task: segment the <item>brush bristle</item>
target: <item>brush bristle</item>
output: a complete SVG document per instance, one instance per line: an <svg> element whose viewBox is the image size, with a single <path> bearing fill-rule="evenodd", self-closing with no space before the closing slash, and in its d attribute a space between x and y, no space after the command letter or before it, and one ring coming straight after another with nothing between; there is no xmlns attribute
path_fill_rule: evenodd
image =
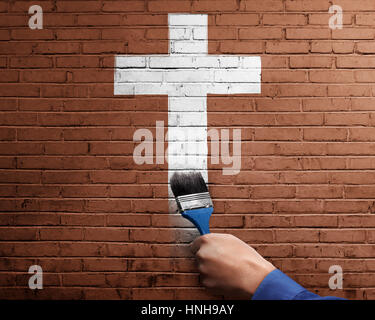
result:
<svg viewBox="0 0 375 320"><path fill-rule="evenodd" d="M200 172L195 172L183 173L175 172L171 178L170 183L171 189L175 197L197 193L209 192L204 179Z"/></svg>

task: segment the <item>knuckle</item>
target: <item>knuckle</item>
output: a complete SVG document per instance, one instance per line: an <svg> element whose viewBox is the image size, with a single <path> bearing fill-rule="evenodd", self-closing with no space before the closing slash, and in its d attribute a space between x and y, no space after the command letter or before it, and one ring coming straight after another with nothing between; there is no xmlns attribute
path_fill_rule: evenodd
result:
<svg viewBox="0 0 375 320"><path fill-rule="evenodd" d="M198 271L199 271L201 275L206 275L206 269L204 265L203 264L199 264L198 267Z"/></svg>
<svg viewBox="0 0 375 320"><path fill-rule="evenodd" d="M201 284L205 287L210 287L210 282L208 278L206 277L202 277L201 282Z"/></svg>
<svg viewBox="0 0 375 320"><path fill-rule="evenodd" d="M214 283L211 279L207 278L204 278L203 283L202 281L202 285L208 289L213 289L215 286L214 287Z"/></svg>
<svg viewBox="0 0 375 320"><path fill-rule="evenodd" d="M204 234L206 235L203 235L200 237L202 245L203 244L204 244L208 243L209 239L209 234Z"/></svg>
<svg viewBox="0 0 375 320"><path fill-rule="evenodd" d="M202 250L200 250L196 252L196 256L199 260L203 260L204 258L204 253L202 253Z"/></svg>

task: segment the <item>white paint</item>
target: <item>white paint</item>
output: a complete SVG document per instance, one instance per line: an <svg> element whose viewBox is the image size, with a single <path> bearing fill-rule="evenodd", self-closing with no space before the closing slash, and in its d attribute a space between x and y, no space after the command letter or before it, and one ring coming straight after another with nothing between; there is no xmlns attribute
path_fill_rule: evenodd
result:
<svg viewBox="0 0 375 320"><path fill-rule="evenodd" d="M208 55L208 22L207 15L185 14L169 14L169 55L138 56L116 56L116 64L114 91L114 95L155 94L168 95L168 157L169 179L176 170L200 170L207 182L207 94L249 94L261 92L261 58L256 56L238 56ZM187 132L194 132L194 135L181 135L181 127L185 127ZM183 149L186 153L182 160L180 155ZM185 141L187 136L193 141Z"/></svg>

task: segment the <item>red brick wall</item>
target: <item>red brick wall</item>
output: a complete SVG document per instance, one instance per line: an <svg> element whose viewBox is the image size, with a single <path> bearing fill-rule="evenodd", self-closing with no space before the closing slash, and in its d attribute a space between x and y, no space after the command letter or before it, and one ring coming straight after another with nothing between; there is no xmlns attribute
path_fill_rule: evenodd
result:
<svg viewBox="0 0 375 320"><path fill-rule="evenodd" d="M208 127L242 128L242 170L237 176L222 176L221 165L210 165L209 178L212 195L215 201L215 213L211 221L212 231L234 234L253 246L278 267L314 292L342 296L353 299L375 299L375 191L374 68L375 2L367 0L333 1L344 9L344 29L332 31L328 26L330 1L316 0L200 0L58 1L36 1L44 9L44 30L29 30L28 25L30 1L0 1L0 8L0 198L0 298L103 299L178 299L211 298L199 285L198 273L187 245L196 234L190 224L177 215L168 214L167 191L167 165L136 165L133 160L133 132L139 128L153 128L157 119L167 121L167 96L113 96L114 55L119 54L152 54L168 52L168 31L167 12L204 13L209 15L209 52L213 54L254 54L262 57L262 93L257 95L208 97ZM44 270L44 289L32 291L28 287L28 267L39 264ZM330 291L328 287L330 265L341 265L344 272L344 290Z"/></svg>

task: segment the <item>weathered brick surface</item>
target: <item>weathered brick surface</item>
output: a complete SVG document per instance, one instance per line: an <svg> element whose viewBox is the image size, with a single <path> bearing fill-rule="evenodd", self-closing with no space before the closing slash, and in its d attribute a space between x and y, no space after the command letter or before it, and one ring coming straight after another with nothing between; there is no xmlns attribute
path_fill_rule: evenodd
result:
<svg viewBox="0 0 375 320"><path fill-rule="evenodd" d="M167 187L167 164L136 165L131 157L134 149L133 134L137 128L147 128L155 133L155 121L168 121L167 96L114 96L114 57L118 54L166 54L168 50L168 12L209 14L209 54L259 55L262 59L262 94L231 96L208 96L208 124L210 128L242 128L242 170L237 176L222 176L222 165L209 164L209 179L216 210L211 222L212 231L232 233L255 247L263 255L303 285L318 293L342 296L353 299L374 299L375 253L375 208L374 85L374 46L375 2L367 0L337 1L344 9L343 30L331 30L328 26L330 0L207 1L203 0L38 1L44 11L44 30L30 30L27 25L29 1L0 1L0 12L0 299L178 299L217 298L206 293L199 285L197 270L187 244L198 234L189 222L174 214L168 214ZM40 264L44 271L44 290L33 291L28 288L28 267L34 264ZM330 291L328 287L329 266L341 265L344 272L344 290Z"/></svg>

